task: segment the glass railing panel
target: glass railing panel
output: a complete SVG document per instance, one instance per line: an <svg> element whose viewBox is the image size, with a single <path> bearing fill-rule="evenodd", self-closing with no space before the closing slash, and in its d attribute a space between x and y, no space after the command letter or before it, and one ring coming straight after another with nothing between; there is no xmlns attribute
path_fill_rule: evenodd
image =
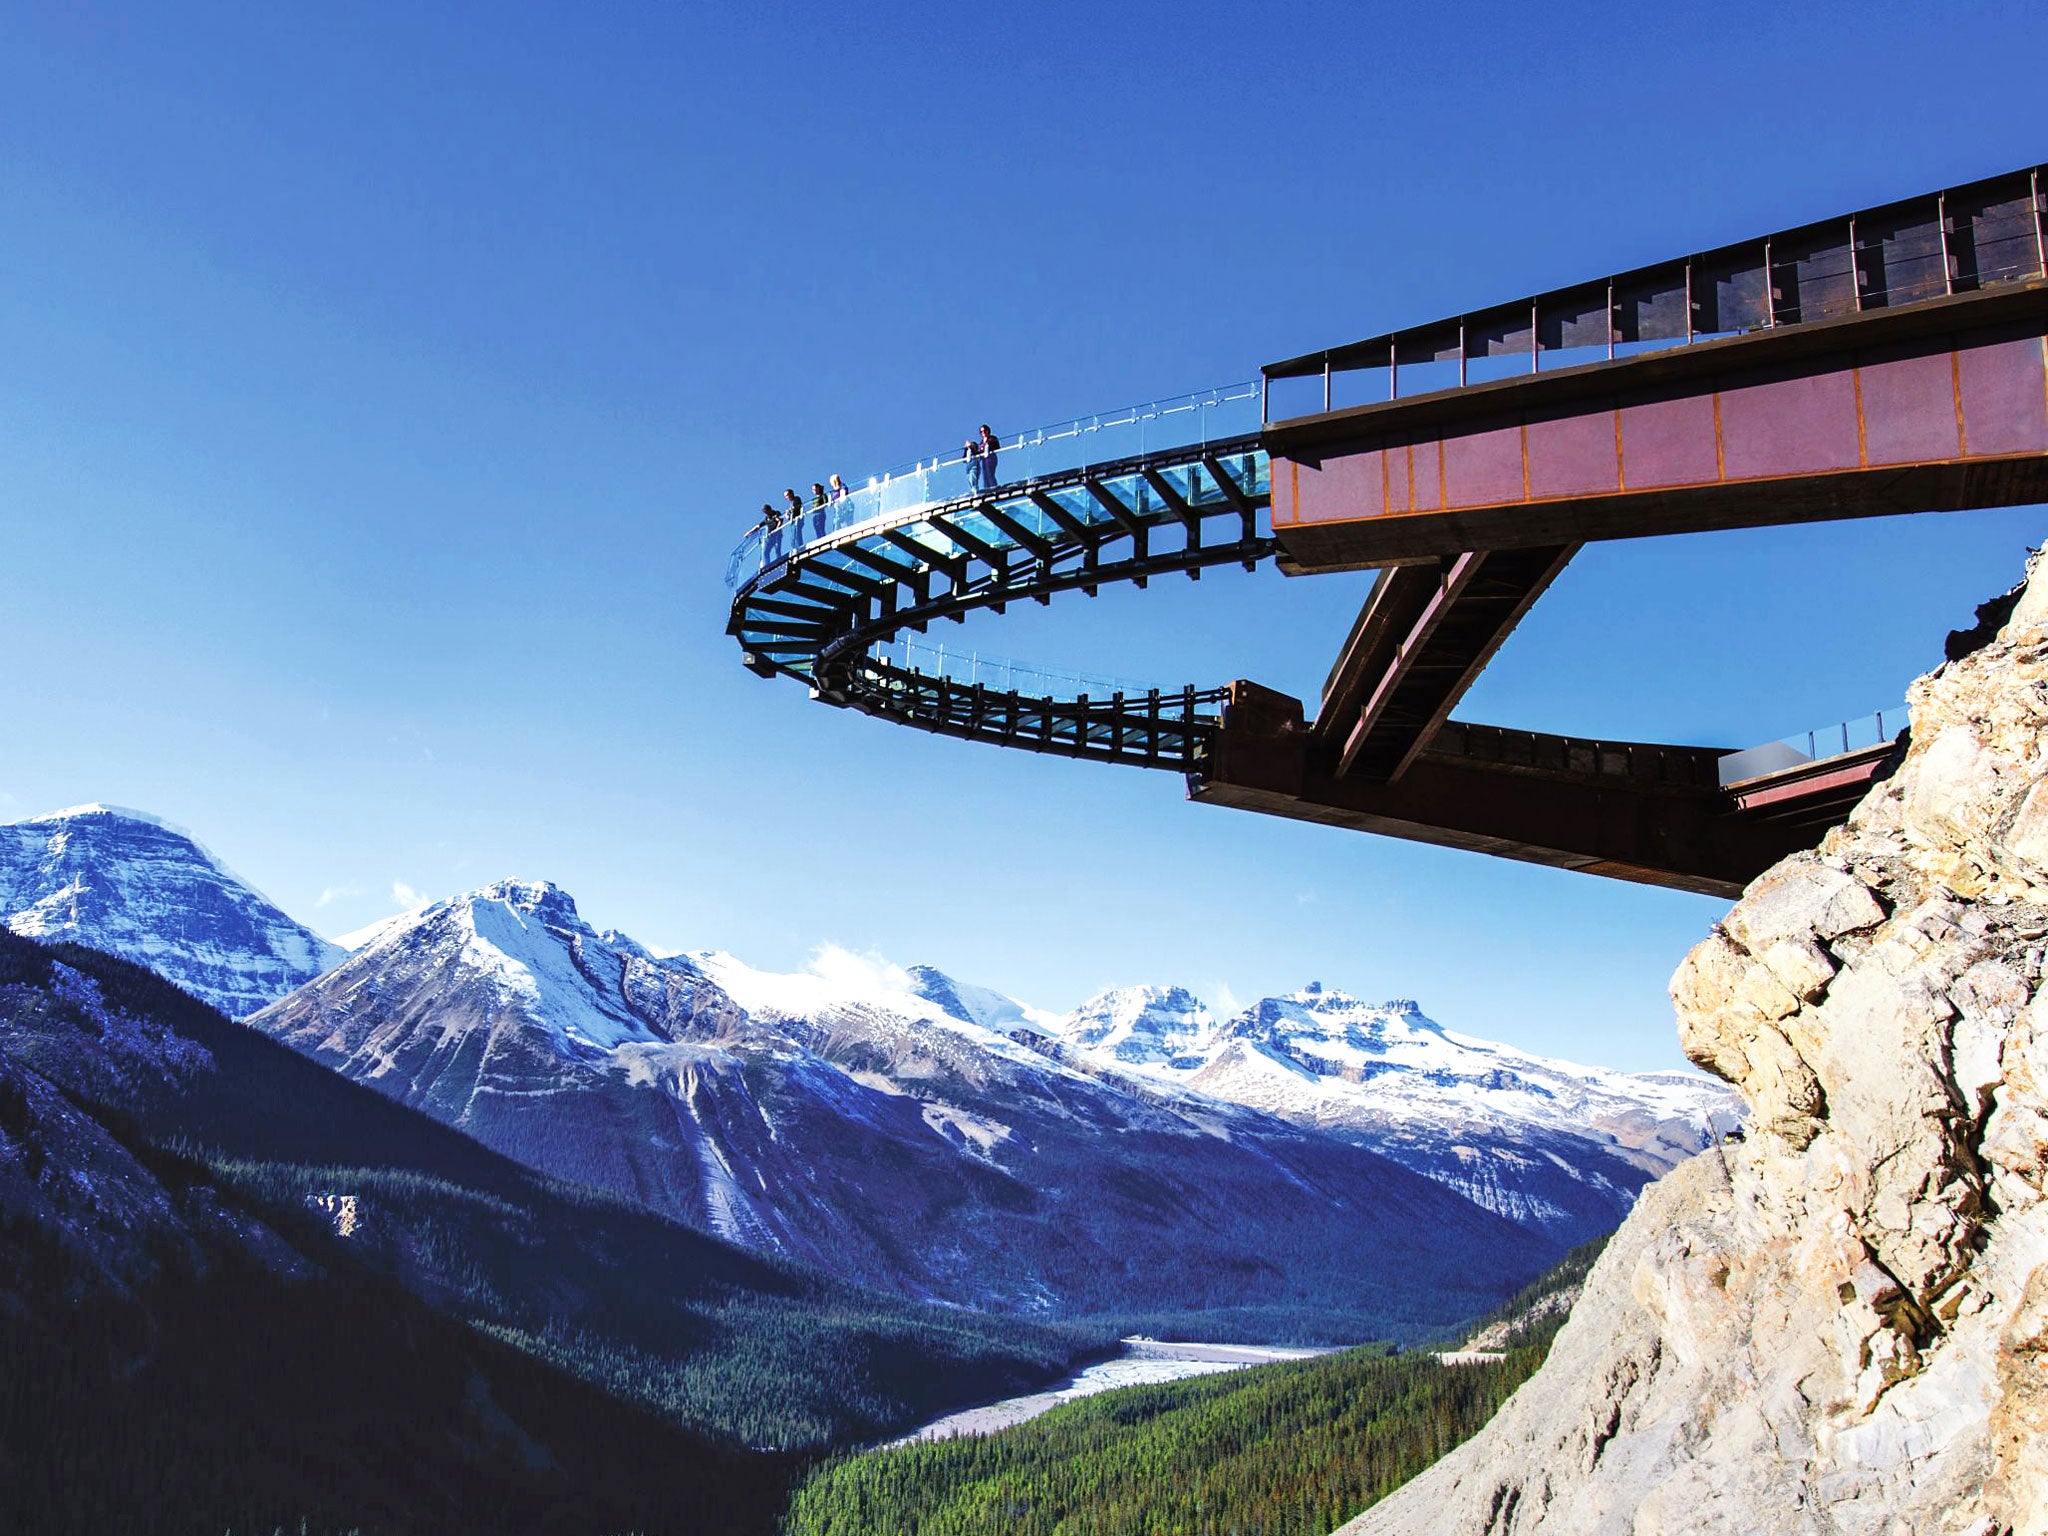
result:
<svg viewBox="0 0 2048 1536"><path fill-rule="evenodd" d="M1235 474L1241 486L1248 486L1251 494L1259 496L1269 496L1271 491L1271 465L1269 456L1263 451L1235 455Z"/></svg>
<svg viewBox="0 0 2048 1536"><path fill-rule="evenodd" d="M805 582L813 582L821 576L826 578L825 585L836 590L844 590L851 594L858 594L863 587L884 579L877 573L832 551L824 551L809 558L803 568Z"/></svg>
<svg viewBox="0 0 2048 1536"><path fill-rule="evenodd" d="M926 522L916 521L894 530L914 544L927 551L932 559L944 562L954 561L967 555L967 550L953 541L941 530Z"/></svg>
<svg viewBox="0 0 2048 1536"><path fill-rule="evenodd" d="M1030 532L1052 539L1064 537L1066 532L1029 497L1014 494L998 497L998 506L1005 516Z"/></svg>
<svg viewBox="0 0 2048 1536"><path fill-rule="evenodd" d="M1069 486L1045 491L1041 493L1068 514L1071 520L1089 528L1114 522L1110 515L1085 488Z"/></svg>
<svg viewBox="0 0 2048 1536"><path fill-rule="evenodd" d="M999 548L1015 548L1014 540L988 520L980 511L973 509L960 509L946 514L948 520L968 536Z"/></svg>
<svg viewBox="0 0 2048 1536"><path fill-rule="evenodd" d="M1184 501L1190 501L1193 482L1199 472L1197 467L1188 463L1158 468L1155 473Z"/></svg>
<svg viewBox="0 0 2048 1536"><path fill-rule="evenodd" d="M1100 477L1098 482L1106 492L1135 516L1143 517L1161 509L1156 495L1140 474L1132 472Z"/></svg>
<svg viewBox="0 0 2048 1536"><path fill-rule="evenodd" d="M999 438L993 465L973 463L963 451L943 453L876 476L819 506L807 506L774 528L750 530L728 560L727 583L737 587L800 549L877 519L900 520L926 507L961 501L978 494L1001 494L1026 483L1087 468L1254 434L1261 428L1261 387L1253 381L1055 423ZM1059 503L1089 524L1098 524L1109 516L1083 494L1081 499L1062 496ZM1048 532L1057 527L1034 508L1030 527Z"/></svg>
<svg viewBox="0 0 2048 1536"><path fill-rule="evenodd" d="M1903 702L1868 715L1799 732L1721 757L1719 767L1719 782L1724 785L1891 743L1908 724L1908 706Z"/></svg>

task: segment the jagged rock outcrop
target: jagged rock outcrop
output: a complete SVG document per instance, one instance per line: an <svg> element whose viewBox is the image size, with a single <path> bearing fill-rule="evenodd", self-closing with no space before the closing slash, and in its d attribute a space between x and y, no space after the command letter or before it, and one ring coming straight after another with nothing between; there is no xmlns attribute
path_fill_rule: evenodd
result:
<svg viewBox="0 0 2048 1536"><path fill-rule="evenodd" d="M1478 1437L1344 1529L1346 1536L1468 1533L1812 1533L1816 1536L2025 1536L2048 1531L2048 1004L2040 987L2048 930L2048 574L2035 574L1998 636L1914 685L1910 750L1840 830L1760 877L1714 933L1687 955L1672 984L1681 1041L1694 1061L1734 1082L1753 1107L1750 1139L1705 1152L1650 1188L1602 1257L1546 1364Z"/></svg>

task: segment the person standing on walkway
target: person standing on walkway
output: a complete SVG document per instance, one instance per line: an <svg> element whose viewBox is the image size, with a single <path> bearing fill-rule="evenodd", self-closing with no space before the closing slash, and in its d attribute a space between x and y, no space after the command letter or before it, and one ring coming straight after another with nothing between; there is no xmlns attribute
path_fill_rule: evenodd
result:
<svg viewBox="0 0 2048 1536"><path fill-rule="evenodd" d="M986 423L980 427L978 442L981 451L983 486L984 492L993 492L998 484L997 466L998 462L999 440Z"/></svg>
<svg viewBox="0 0 2048 1536"><path fill-rule="evenodd" d="M965 460L969 487L972 492L979 493L984 489L983 479L984 471L979 440L971 437L963 444L963 455Z"/></svg>
<svg viewBox="0 0 2048 1536"><path fill-rule="evenodd" d="M842 501L849 495L848 489L839 475L835 473L830 478L830 492L831 500L835 503Z"/></svg>

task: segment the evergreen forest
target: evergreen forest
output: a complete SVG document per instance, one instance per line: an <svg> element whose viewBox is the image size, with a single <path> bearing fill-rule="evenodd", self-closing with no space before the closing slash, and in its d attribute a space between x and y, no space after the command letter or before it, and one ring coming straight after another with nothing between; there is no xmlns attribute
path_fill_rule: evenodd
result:
<svg viewBox="0 0 2048 1536"><path fill-rule="evenodd" d="M1373 1345L1310 1360L1111 1392L1070 1403L1000 1433L893 1447L835 1460L821 1467L796 1493L784 1525L785 1536L1322 1536L1401 1485L1478 1430L1541 1362L1601 1244L1574 1249L1554 1270L1503 1305L1480 1325L1501 1324L1501 1359L1470 1365L1441 1365L1434 1353L1401 1354Z"/></svg>

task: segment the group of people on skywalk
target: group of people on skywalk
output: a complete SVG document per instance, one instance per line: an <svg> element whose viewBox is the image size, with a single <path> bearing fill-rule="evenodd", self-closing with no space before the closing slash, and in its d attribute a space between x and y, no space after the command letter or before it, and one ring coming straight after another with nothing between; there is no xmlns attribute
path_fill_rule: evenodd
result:
<svg viewBox="0 0 2048 1536"><path fill-rule="evenodd" d="M811 500L807 508L802 497L791 487L784 491L786 507L778 510L772 503L764 503L756 530L764 533L776 531L786 525L795 526L807 511L818 511L845 499L850 492L838 474L830 476L830 483L813 482Z"/></svg>
<svg viewBox="0 0 2048 1536"><path fill-rule="evenodd" d="M814 482L808 506L794 488L784 490L785 507L779 509L771 503L763 503L760 520L753 531L768 535L786 527L796 527L807 512L816 512L843 501L850 493L839 475L833 474L828 482ZM970 491L978 494L991 493L998 484L998 460L1000 441L989 425L982 424L975 435L964 441L963 454Z"/></svg>

